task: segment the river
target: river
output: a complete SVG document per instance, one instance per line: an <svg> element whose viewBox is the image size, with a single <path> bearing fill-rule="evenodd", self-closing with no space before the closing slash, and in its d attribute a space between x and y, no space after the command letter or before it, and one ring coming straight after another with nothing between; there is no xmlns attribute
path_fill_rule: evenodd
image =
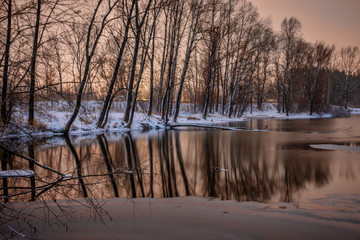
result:
<svg viewBox="0 0 360 240"><path fill-rule="evenodd" d="M360 196L360 154L358 149L360 145L360 116L353 116L346 118L289 120L269 119L252 119L242 122L232 122L225 125L241 129L240 131L208 130L197 128L185 128L178 130L155 130L148 132L109 133L100 135L74 136L67 138L51 138L22 147L22 154L32 157L42 164L72 177L60 179L58 174L33 164L21 158L2 152L2 170L17 169L30 169L35 172L34 176L23 178L3 178L0 192L13 202L35 200L76 199L86 197L101 199L122 197L129 198L168 198L184 196L219 198L223 200L252 201L263 203L291 202L311 205L317 199L333 196ZM330 146L330 150L318 149L313 146ZM349 147L344 149L340 146Z"/></svg>

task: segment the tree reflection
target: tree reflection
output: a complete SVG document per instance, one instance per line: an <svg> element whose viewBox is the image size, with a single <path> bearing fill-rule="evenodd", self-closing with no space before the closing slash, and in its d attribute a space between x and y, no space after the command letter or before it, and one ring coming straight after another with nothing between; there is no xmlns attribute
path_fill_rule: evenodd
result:
<svg viewBox="0 0 360 240"><path fill-rule="evenodd" d="M305 188L308 183L313 183L317 187L321 187L329 183L331 176L329 165L325 164L311 162L292 156L292 158L286 159L284 162L284 169L285 173L284 178L284 187L282 188L281 201L289 202L293 202L294 200L293 198L295 194Z"/></svg>
<svg viewBox="0 0 360 240"><path fill-rule="evenodd" d="M240 201L257 201L261 202L268 201L274 194L277 188L277 174L272 174L275 170L268 167L267 160L264 155L259 153L259 151L252 151L246 148L238 148L233 144L232 140L227 138L219 139L216 133L210 132L204 135L204 149L204 158L203 162L206 163L207 180L206 184L210 197L219 197L223 199L234 199ZM253 143L253 148L258 149L257 143Z"/></svg>
<svg viewBox="0 0 360 240"><path fill-rule="evenodd" d="M184 167L183 155L181 149L179 133L177 130L174 134L175 136L175 140L176 154L179 164L184 185L186 197L190 195L190 191L188 178L186 172L185 165Z"/></svg>
<svg viewBox="0 0 360 240"><path fill-rule="evenodd" d="M154 180L154 169L153 152L153 146L152 141L150 137L148 137L148 145L149 157L150 173L149 172L150 178L150 197L153 198L154 198L154 186L153 188Z"/></svg>
<svg viewBox="0 0 360 240"><path fill-rule="evenodd" d="M82 172L81 162L79 157L68 135L65 136L65 141L76 163L76 171L78 178L79 183L82 190L83 197L88 197L87 189L84 180Z"/></svg>
<svg viewBox="0 0 360 240"><path fill-rule="evenodd" d="M37 176L30 179L31 201L45 192L54 191L57 195L49 195L48 199L74 197L80 192L82 197L88 197L90 193L94 198L109 197L164 197L192 196L211 197L216 197L229 200L267 202L272 201L274 197L280 196L280 201L295 202L294 196L309 184L319 187L328 184L332 176L328 162L309 160L304 160L302 154L296 154L287 146L274 146L271 151L264 147L270 144L250 133L242 133L242 137L235 133L218 131L185 132L181 131L159 131L155 134L135 137L130 133L125 133L109 142L106 135L98 135L95 140L85 144L77 143L80 149L76 150L69 137L63 138L67 148L61 147L42 150L36 156L45 158L54 169L68 168L75 176L68 180L45 180L44 176L48 176L47 170L35 167L30 163L28 168L36 170ZM2 178L2 195L9 195L8 179ZM7 152L2 152L2 169L8 169L10 165L5 161ZM34 146L28 145L29 157L35 158ZM81 191L68 191L74 188L74 184ZM46 186L38 184L47 182ZM54 159L61 154L58 160ZM13 191L22 191L18 188Z"/></svg>
<svg viewBox="0 0 360 240"><path fill-rule="evenodd" d="M6 184L3 189L1 198L5 203L0 202L0 235L5 239L10 238L14 238L14 232L23 238L26 234L26 238L32 239L36 237L36 229L43 229L47 228L51 229L56 226L57 228L62 227L67 230L72 228L67 224L74 220L73 212L69 207L75 199L77 195L66 195L65 189L73 186L73 180L81 180L80 185L85 187L80 161L72 144L70 139L66 139L69 149L73 153L76 160L76 165L78 177L74 177L64 174L59 171L55 170L55 166L47 166L55 163L55 161L42 159L43 164L35 159L40 157L39 151L35 154L36 145L30 144L27 149L29 156L25 156L26 153L19 153L9 149L2 151L2 170L7 169L15 169L24 170L28 168L36 173L29 177L20 175L12 178L5 177L1 174L2 179ZM108 214L101 206L96 198L87 199L82 204L90 209L90 216L96 215L99 219ZM59 195L51 195L50 192L56 192L67 196L66 201L61 206L55 201L53 202L45 200L56 200ZM53 149L43 151L47 157L52 156ZM13 204L12 202L23 201L28 198L29 202L25 202L20 205ZM87 198L87 192L83 190L83 196ZM55 172L57 177L50 176ZM51 163L47 165L44 164Z"/></svg>
<svg viewBox="0 0 360 240"><path fill-rule="evenodd" d="M108 143L104 135L98 135L97 138L100 149L102 154L107 171L107 172L109 175L110 180L114 193L115 197L119 197L118 186L117 188L117 183L114 176L113 171L111 164L112 159L110 154L109 151Z"/></svg>
<svg viewBox="0 0 360 240"><path fill-rule="evenodd" d="M35 175L34 175L30 177L31 191L31 201L35 201L36 197L36 190ZM35 159L35 155L33 143L28 146L29 157L33 159ZM35 166L34 162L30 161L29 162L29 169L35 172Z"/></svg>
<svg viewBox="0 0 360 240"><path fill-rule="evenodd" d="M129 182L130 182L131 192L132 193L131 196L132 198L136 198L137 197L133 173L132 156L131 152L132 148L132 141L131 134L126 134L124 137L125 150L126 156L127 168L130 174L128 174Z"/></svg>
<svg viewBox="0 0 360 240"><path fill-rule="evenodd" d="M7 164L9 157L9 156L8 152L4 151L2 151L1 163L1 167L2 171L6 171L7 169ZM3 188L2 187L3 195L3 196L7 196L9 195L8 188L8 179L6 178L2 178ZM8 198L5 198L4 201L7 202L8 202Z"/></svg>

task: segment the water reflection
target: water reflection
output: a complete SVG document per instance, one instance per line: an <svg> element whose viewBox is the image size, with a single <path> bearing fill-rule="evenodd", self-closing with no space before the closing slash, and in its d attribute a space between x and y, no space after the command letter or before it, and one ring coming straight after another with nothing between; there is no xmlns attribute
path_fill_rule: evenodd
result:
<svg viewBox="0 0 360 240"><path fill-rule="evenodd" d="M76 165L75 166L76 170L77 178L79 182L79 186L81 187L82 196L84 197L88 197L88 195L86 185L83 179L82 168L80 159L73 145L72 144L70 139L69 136L66 136L65 139L67 146L72 155L74 160L75 160ZM81 152L81 147L80 150Z"/></svg>
<svg viewBox="0 0 360 240"><path fill-rule="evenodd" d="M1 163L1 167L2 171L4 171L8 170L7 167L8 163L10 165L12 161L11 161L10 157L6 151L2 152ZM4 196L8 196L9 195L8 190L8 179L6 178L2 178L3 190L3 194ZM6 203L8 200L6 197L5 199Z"/></svg>
<svg viewBox="0 0 360 240"><path fill-rule="evenodd" d="M64 145L58 145L45 149L40 149L39 146L29 145L25 154L48 166L73 177L61 180L55 173L2 151L2 170L11 169L32 169L36 174L29 178L2 178L2 196L11 196L4 201L24 201L40 199L86 198L139 197L164 198L183 196L217 197L223 199L242 201L273 202L286 201L286 202L299 201L302 192L311 186L315 189L320 189L339 181L338 169L334 168L338 163L333 158L346 154L348 159L359 157L346 153L330 154L329 152L312 150L305 143L299 143L289 135L284 133L260 132L200 131L158 131L147 134L133 136L130 132L120 135L99 135L92 139L79 140L67 138L63 139ZM359 173L350 167L351 173L344 173L341 168L342 176L353 176L352 181L358 181Z"/></svg>

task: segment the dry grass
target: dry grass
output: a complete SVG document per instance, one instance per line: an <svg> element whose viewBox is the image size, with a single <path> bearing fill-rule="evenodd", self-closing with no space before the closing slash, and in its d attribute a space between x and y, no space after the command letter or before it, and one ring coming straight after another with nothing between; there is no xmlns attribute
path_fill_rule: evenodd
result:
<svg viewBox="0 0 360 240"><path fill-rule="evenodd" d="M85 116L85 117L83 116L79 116L79 119L83 124L88 125L92 124L92 122L89 118Z"/></svg>
<svg viewBox="0 0 360 240"><path fill-rule="evenodd" d="M38 121L35 119L34 118L33 127L34 128L40 131L46 131L47 129L47 125L45 123Z"/></svg>
<svg viewBox="0 0 360 240"><path fill-rule="evenodd" d="M187 120L201 120L199 118L191 116L187 117Z"/></svg>

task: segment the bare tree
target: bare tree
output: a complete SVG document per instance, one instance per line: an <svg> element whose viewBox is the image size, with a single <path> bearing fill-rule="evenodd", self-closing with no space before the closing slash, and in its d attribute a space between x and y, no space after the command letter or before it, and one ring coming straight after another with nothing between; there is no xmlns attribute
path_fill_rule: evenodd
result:
<svg viewBox="0 0 360 240"><path fill-rule="evenodd" d="M169 42L170 46L169 53L169 57L167 70L166 83L164 92L162 96L161 105L161 119L166 122L168 121L169 105L171 97L171 83L174 79L173 78L175 74L177 57L177 51L178 49L176 45L177 41L175 40L179 39L179 30L181 22L182 15L183 13L184 1L173 1L170 7L170 12L172 15L171 19L173 24L169 30L170 37Z"/></svg>
<svg viewBox="0 0 360 240"><path fill-rule="evenodd" d="M275 49L275 37L273 33L272 32L271 28L265 26L263 35L264 39L264 46L261 53L260 59L257 70L257 74L255 84L255 88L254 90L256 95L257 103L257 107L260 111L261 110L265 95L265 87L266 83L268 80L270 72L269 67L272 62L273 53Z"/></svg>
<svg viewBox="0 0 360 240"><path fill-rule="evenodd" d="M280 59L282 62L281 66L283 74L281 83L282 95L284 100L283 102L285 111L287 115L289 115L291 104L291 98L292 86L295 75L296 68L295 64L297 59L296 58L296 52L300 49L298 49L302 26L299 20L293 17L289 19L285 18L281 24L281 31L279 41L280 39L280 46L282 54L282 59Z"/></svg>
<svg viewBox="0 0 360 240"><path fill-rule="evenodd" d="M308 58L309 64L308 62L308 67L307 71L310 71L309 78L307 84L309 104L310 110L310 114L311 116L314 110L315 97L318 90L319 83L322 72L327 71L328 66L335 48L334 46L327 46L322 42L317 42L314 46L309 49L310 50Z"/></svg>
<svg viewBox="0 0 360 240"><path fill-rule="evenodd" d="M225 69L223 82L222 86L223 90L222 103L222 108L226 108L222 112L226 113L228 117L232 117L234 113L236 113L240 103L240 98L248 94L243 95L244 91L251 91L248 80L252 80L252 78L248 78L253 65L255 45L257 45L252 43L255 39L254 30L259 28L257 26L259 22L257 10L252 4L251 2L245 1L241 1L238 8L227 22L227 24L231 26L231 30L227 29L225 36L230 34L227 38L224 52L227 56L224 57L225 61ZM225 106L225 97L228 99ZM235 105L237 109L233 109ZM224 15L228 18L230 16Z"/></svg>
<svg viewBox="0 0 360 240"><path fill-rule="evenodd" d="M190 61L190 57L194 47L194 43L196 39L196 36L199 30L198 27L200 15L202 11L203 0L201 0L200 3L196 3L196 1L193 1L190 6L191 10L191 21L188 38L186 54L185 55L184 65L182 71L181 77L180 79L178 91L176 99L174 115L174 122L176 122L179 113L183 86L185 79L188 67Z"/></svg>
<svg viewBox="0 0 360 240"><path fill-rule="evenodd" d="M155 49L155 45L156 27L156 23L159 13L160 15L160 11L158 12L157 13L156 8L154 8L153 11L153 24L152 29L153 27L152 40L151 55L149 54L150 67L150 71L149 90L149 101L147 115L150 116L152 115L153 106L154 98L154 69ZM156 0L154 0L154 4L155 6L157 5Z"/></svg>
<svg viewBox="0 0 360 240"><path fill-rule="evenodd" d="M75 106L74 110L63 131L66 135L70 130L70 129L78 114L80 109L82 99L82 95L85 87L86 82L87 82L90 69L90 65L95 54L96 49L105 27L108 22L108 17L119 0L114 1L112 4L109 4L107 12L103 16L100 25L95 34L95 40L92 41L93 35L92 37L92 32L95 27L95 21L101 4L102 4L103 0L99 0L94 10L89 24L87 33L86 37L86 41L85 50L86 54L85 59L86 57L85 67L81 81L78 89Z"/></svg>
<svg viewBox="0 0 360 240"><path fill-rule="evenodd" d="M105 126L106 122L104 119L106 115L110 108L110 101L113 93L113 89L117 79L120 66L125 48L126 44L128 40L128 34L131 22L132 15L136 0L132 0L131 6L129 12L128 11L127 16L126 24L125 26L123 39L121 43L120 49L119 49L117 57L112 76L104 102L99 118L97 123L97 127L101 127L102 128Z"/></svg>
<svg viewBox="0 0 360 240"><path fill-rule="evenodd" d="M164 28L165 28L164 32L163 43L163 47L161 65L159 80L158 91L157 90L158 95L157 100L157 111L160 112L161 110L161 101L162 97L163 83L165 74L166 66L166 62L168 58L169 48L170 44L168 43L169 41L170 36L171 32L171 23L168 23L173 20L170 16L170 14L171 4L169 4L165 7L164 11L165 17L165 24Z"/></svg>
<svg viewBox="0 0 360 240"><path fill-rule="evenodd" d="M143 44L141 56L141 62L136 85L134 94L133 95L133 99L132 99L130 115L129 120L126 127L130 128L131 127L135 111L136 104L136 100L138 93L144 70L145 65L148 55L148 51L150 47L150 43L153 35L155 32L155 26L157 17L159 12L154 15L153 22L152 22L148 39L146 39L147 31L149 27L148 26L148 16L147 14L147 19L145 25L144 24ZM151 2L150 0L148 7L150 6Z"/></svg>
<svg viewBox="0 0 360 240"><path fill-rule="evenodd" d="M149 0L149 1L143 13L142 18L140 18L140 13L138 3L138 1L136 1L135 8L135 44L133 49L133 53L131 66L130 70L127 90L126 95L126 106L123 121L127 123L128 123L130 118L131 104L133 101L133 88L135 76L136 67L138 58L138 54L140 42L141 33L143 29L143 26L147 17L148 12L152 2L152 0Z"/></svg>
<svg viewBox="0 0 360 240"><path fill-rule="evenodd" d="M208 26L206 29L206 42L205 40L207 55L207 60L206 71L207 73L205 83L205 93L202 114L202 118L205 120L209 111L209 105L211 105L210 101L212 93L211 91L211 87L214 83L217 69L219 60L218 56L218 52L220 47L220 43L222 39L221 36L221 30L219 18L217 17L218 13L219 5L219 1L215 0L209 1L209 11L211 11L211 15L210 22L208 22Z"/></svg>
<svg viewBox="0 0 360 240"><path fill-rule="evenodd" d="M340 51L338 62L338 72L335 73L335 79L338 84L341 88L343 96L344 106L346 110L348 108L348 104L349 96L354 90L360 82L360 73L359 75L360 67L360 52L358 47L352 47L348 46L350 47L342 48Z"/></svg>
<svg viewBox="0 0 360 240"><path fill-rule="evenodd" d="M228 2L224 7L224 17L226 20L226 24L225 33L226 37L225 58L224 75L222 85L221 109L221 114L225 114L225 110L226 100L228 92L228 87L229 75L231 56L233 55L231 50L232 40L232 36L233 36L235 32L236 26L237 25L233 18L233 14L235 13L235 8L233 8L237 5L238 1L230 0L228 0Z"/></svg>

